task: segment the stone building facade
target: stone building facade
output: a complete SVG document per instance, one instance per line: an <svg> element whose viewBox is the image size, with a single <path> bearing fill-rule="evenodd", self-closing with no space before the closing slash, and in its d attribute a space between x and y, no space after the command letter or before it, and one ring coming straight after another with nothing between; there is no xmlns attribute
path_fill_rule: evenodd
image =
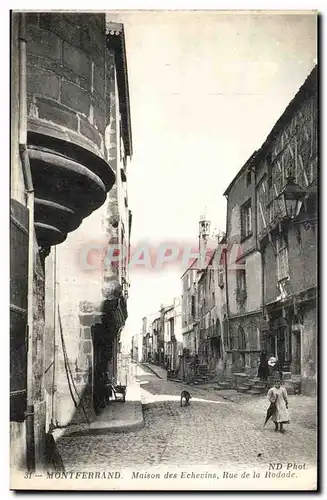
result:
<svg viewBox="0 0 327 500"><path fill-rule="evenodd" d="M178 371L180 366L180 358L183 352L183 338L181 330L181 298L175 298L172 306L165 309L164 320L164 356L168 369L175 371Z"/></svg>
<svg viewBox="0 0 327 500"><path fill-rule="evenodd" d="M10 360L11 438L11 460L13 468L41 469L46 461L45 436L56 427L80 418L91 420L96 410L99 374L106 369L115 379L118 342L127 316L128 279L127 261L131 220L127 197L127 165L132 153L127 71L123 26L106 24L105 14L51 13L14 13L12 17L11 138L12 157L11 170L11 356ZM103 265L103 255L107 255L109 242L119 246L124 255L119 262ZM28 329L28 339L23 341L26 325Z"/></svg>
<svg viewBox="0 0 327 500"><path fill-rule="evenodd" d="M317 377L317 165L318 157L317 134L317 67L315 67L273 128L263 145L253 153L229 185L224 194L227 200L226 233L216 246L208 264L204 266L196 259L182 276L182 327L184 351L181 374L185 380L197 374L220 380L225 378L232 387L249 379L252 386L258 371L260 355L264 350L268 356L276 356L280 361L284 379L308 394L315 393ZM206 244L210 223L204 219L200 220L199 249ZM298 207L298 211L290 215L287 211L287 203L291 208Z"/></svg>
<svg viewBox="0 0 327 500"><path fill-rule="evenodd" d="M180 357L183 351L183 344L181 312L182 311L181 298L178 297L174 299L172 304L166 306L162 303L159 312L150 314L142 319L142 356L140 361L146 362L150 362L164 366L172 370L178 370L180 363ZM133 338L133 345L136 346L137 342L136 334Z"/></svg>
<svg viewBox="0 0 327 500"><path fill-rule="evenodd" d="M225 255L224 238L220 238L216 243L216 247L207 265L204 270L198 270L197 285L198 298L196 302L196 316L199 329L199 343L198 356L200 365L206 365L207 369L211 377L219 377L226 369L228 361L226 342L227 331L226 326L226 311L224 287L225 287Z"/></svg>
<svg viewBox="0 0 327 500"><path fill-rule="evenodd" d="M260 337L259 332L262 325L262 282L261 259L256 240L255 182L254 166L253 162L254 154L245 164L224 193L227 199L226 237L228 249L227 280L225 293L227 294L229 332L228 341L228 348L232 372L244 372L255 375L257 371L258 362L260 355Z"/></svg>
<svg viewBox="0 0 327 500"><path fill-rule="evenodd" d="M233 180L225 193L227 200L227 242L230 246L234 241L238 246L235 269L228 264L227 271L227 296L230 350L232 358L232 371L256 375L260 351L276 356L281 363L284 379L299 383L303 393L315 393L317 361L317 180L317 67L315 67L286 109L259 150L255 152ZM290 205L299 206L299 213L289 215L285 196L289 197Z"/></svg>
<svg viewBox="0 0 327 500"><path fill-rule="evenodd" d="M193 262L191 266L185 271L181 278L182 284L182 325L183 345L184 349L190 356L194 356L198 352L198 348L195 325L196 319L196 281L197 275L196 262Z"/></svg>
<svg viewBox="0 0 327 500"><path fill-rule="evenodd" d="M317 137L318 115L318 69L315 67L272 130L257 156L256 163L257 186L256 190L257 208L257 237L262 259L263 275L263 292L264 316L269 326L261 340L262 348L279 358L286 376L300 380L302 393L315 393L317 378L317 255L318 246L317 231L317 185L318 141ZM291 216L284 201L283 193L287 186L296 191L300 201L298 213Z"/></svg>
<svg viewBox="0 0 327 500"><path fill-rule="evenodd" d="M139 334L133 335L131 341L131 356L133 361L138 362L142 361L142 346L143 338L141 333Z"/></svg>
<svg viewBox="0 0 327 500"><path fill-rule="evenodd" d="M182 284L182 318L183 352L182 367L180 371L181 378L188 379L196 375L199 370L212 377L217 377L225 371L228 360L226 342L228 336L226 324L225 277L226 273L225 258L226 249L224 233L212 235L210 229L211 223L205 216L201 216L199 223L199 257L193 261L189 268L185 271L181 278Z"/></svg>
<svg viewBox="0 0 327 500"><path fill-rule="evenodd" d="M154 319L151 326L153 338L153 346L152 359L155 363L160 364L164 364L164 335L161 326L161 315L159 312L157 317Z"/></svg>

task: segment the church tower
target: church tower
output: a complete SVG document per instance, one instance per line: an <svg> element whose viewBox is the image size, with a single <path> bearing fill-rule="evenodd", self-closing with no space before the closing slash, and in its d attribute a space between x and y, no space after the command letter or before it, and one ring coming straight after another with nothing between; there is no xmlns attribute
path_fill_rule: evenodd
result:
<svg viewBox="0 0 327 500"><path fill-rule="evenodd" d="M206 263L206 252L207 248L208 240L210 236L210 231L211 223L208 219L205 213L200 216L199 225L199 268L202 269L205 267Z"/></svg>

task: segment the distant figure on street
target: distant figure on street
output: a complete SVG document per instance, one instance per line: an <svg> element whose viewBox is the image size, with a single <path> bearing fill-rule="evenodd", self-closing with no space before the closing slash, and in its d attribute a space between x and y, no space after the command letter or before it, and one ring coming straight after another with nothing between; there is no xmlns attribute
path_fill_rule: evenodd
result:
<svg viewBox="0 0 327 500"><path fill-rule="evenodd" d="M285 432L283 425L290 423L290 416L288 410L288 397L287 392L285 387L281 387L281 383L279 379L280 378L276 378L273 387L268 390L267 396L268 400L275 405L275 411L271 417L275 425L275 432L278 432L278 429L281 433Z"/></svg>
<svg viewBox="0 0 327 500"><path fill-rule="evenodd" d="M261 379L259 380L264 380L266 381L268 377L269 371L268 359L266 351L262 350L264 351L261 352L259 365L258 370L258 377Z"/></svg>

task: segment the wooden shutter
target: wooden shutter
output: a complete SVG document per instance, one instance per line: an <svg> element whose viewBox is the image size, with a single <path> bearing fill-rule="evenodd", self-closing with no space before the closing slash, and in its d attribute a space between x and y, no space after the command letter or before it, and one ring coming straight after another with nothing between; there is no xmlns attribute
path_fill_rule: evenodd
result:
<svg viewBox="0 0 327 500"><path fill-rule="evenodd" d="M11 200L10 231L10 420L20 422L24 421L26 408L27 386L27 312L28 303L27 299L28 289L28 210L26 207L15 200Z"/></svg>

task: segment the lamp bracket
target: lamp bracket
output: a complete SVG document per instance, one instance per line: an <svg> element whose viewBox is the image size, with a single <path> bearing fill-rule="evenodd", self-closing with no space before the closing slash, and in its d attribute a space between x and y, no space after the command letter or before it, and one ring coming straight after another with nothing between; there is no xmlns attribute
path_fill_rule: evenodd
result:
<svg viewBox="0 0 327 500"><path fill-rule="evenodd" d="M318 219L316 218L311 218L313 219L308 219L297 221L292 221L292 224L297 225L302 224L305 231L312 230L317 222L318 222Z"/></svg>

